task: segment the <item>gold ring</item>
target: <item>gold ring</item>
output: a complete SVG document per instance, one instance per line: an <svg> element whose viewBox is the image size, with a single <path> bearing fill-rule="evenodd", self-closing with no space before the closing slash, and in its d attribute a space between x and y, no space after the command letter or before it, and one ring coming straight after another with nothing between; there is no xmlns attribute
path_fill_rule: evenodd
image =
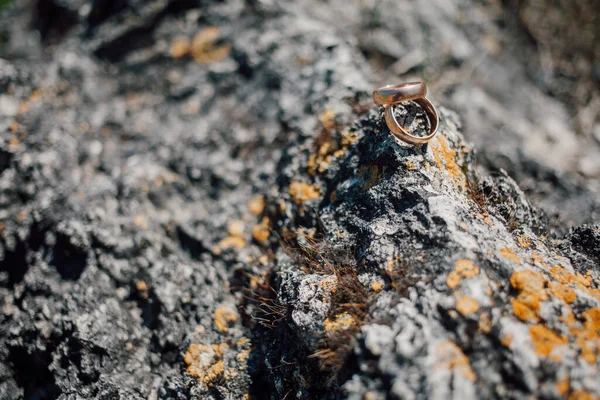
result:
<svg viewBox="0 0 600 400"><path fill-rule="evenodd" d="M425 83L421 82L413 82L394 86L390 85L376 89L373 93L374 102L385 106L385 119L390 132L400 139L407 143L415 145L425 143L432 139L436 134L438 129L439 121L438 113L430 101L426 98L427 90ZM395 116L394 111L397 104L406 101L412 101L420 106L425 112L429 121L429 132L426 136L420 137L412 135L399 124Z"/></svg>
<svg viewBox="0 0 600 400"><path fill-rule="evenodd" d="M412 135L402 128L402 126L398 123L394 113L394 108L397 104L392 104L386 105L385 112L385 118L387 126L394 135L400 139L410 144L416 145L425 143L432 139L436 134L438 129L439 121L438 115L436 109L428 99L423 97L421 98L412 100L422 108L423 108L428 118L430 127L428 136L419 137Z"/></svg>
<svg viewBox="0 0 600 400"><path fill-rule="evenodd" d="M409 101L425 97L427 93L427 87L425 83L421 82L411 82L399 85L389 85L376 89L373 93L373 99L376 104L383 105L393 104L406 101Z"/></svg>

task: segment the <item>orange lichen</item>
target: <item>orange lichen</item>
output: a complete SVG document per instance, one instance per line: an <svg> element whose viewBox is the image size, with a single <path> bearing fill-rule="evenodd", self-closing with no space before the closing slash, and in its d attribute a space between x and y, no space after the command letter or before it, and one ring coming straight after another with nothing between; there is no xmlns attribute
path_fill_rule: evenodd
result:
<svg viewBox="0 0 600 400"><path fill-rule="evenodd" d="M337 288L338 281L338 277L336 275L332 275L330 276L320 280L318 283L319 287L323 290L328 293L335 293Z"/></svg>
<svg viewBox="0 0 600 400"><path fill-rule="evenodd" d="M259 242L264 242L269 238L271 230L270 226L270 221L268 217L264 217L260 223L256 225L252 228L252 235L255 240Z"/></svg>
<svg viewBox="0 0 600 400"><path fill-rule="evenodd" d="M202 64L212 63L228 57L231 51L231 45L227 43L223 44L218 44L219 40L221 36L219 27L208 27L203 29L195 35L192 41L190 51L195 61Z"/></svg>
<svg viewBox="0 0 600 400"><path fill-rule="evenodd" d="M307 163L307 170L309 174L314 175L318 172L319 173L323 173L327 169L331 162L331 157L330 150L332 145L329 141L321 144L318 149L316 153L310 154Z"/></svg>
<svg viewBox="0 0 600 400"><path fill-rule="evenodd" d="M372 164L374 165L364 166L360 167L357 174L358 177L364 179L364 180L360 185L364 190L368 190L374 186L379 176L379 166Z"/></svg>
<svg viewBox="0 0 600 400"><path fill-rule="evenodd" d="M187 37L183 36L179 36L174 38L170 46L170 53L171 57L176 58L180 58L188 54L190 50L191 45L191 41Z"/></svg>
<svg viewBox="0 0 600 400"><path fill-rule="evenodd" d="M598 400L599 398L590 394L589 392L582 390L578 390L571 392L571 393L568 398L568 400Z"/></svg>
<svg viewBox="0 0 600 400"><path fill-rule="evenodd" d="M382 290L383 286L383 285L381 282L375 281L373 282L372 282L370 286L372 291L376 292L380 292Z"/></svg>
<svg viewBox="0 0 600 400"><path fill-rule="evenodd" d="M526 237L517 236L517 238L516 238L519 245L523 248L528 248L531 246L531 242L530 238Z"/></svg>
<svg viewBox="0 0 600 400"><path fill-rule="evenodd" d="M455 264L455 271L463 277L466 278L471 278L478 275L480 271L478 267L470 261L465 259L458 259Z"/></svg>
<svg viewBox="0 0 600 400"><path fill-rule="evenodd" d="M248 202L248 208L251 213L258 216L262 213L265 207L265 200L263 196L257 196L253 198Z"/></svg>
<svg viewBox="0 0 600 400"><path fill-rule="evenodd" d="M230 236L238 237L242 238L244 235L244 229L245 225L243 221L241 220L232 220L227 223L227 231Z"/></svg>
<svg viewBox="0 0 600 400"><path fill-rule="evenodd" d="M490 315L486 312L482 312L479 319L478 328L479 332L486 334L490 334L492 327L492 321Z"/></svg>
<svg viewBox="0 0 600 400"><path fill-rule="evenodd" d="M243 238L242 238L235 236L228 236L220 241L218 245L217 252L217 253L222 249L238 248L239 249L245 247L246 243Z"/></svg>
<svg viewBox="0 0 600 400"><path fill-rule="evenodd" d="M521 270L513 273L510 278L510 282L512 286L520 292L532 293L540 297L540 299L545 300L547 297L544 291L544 286L546 281L542 274L538 272L530 270Z"/></svg>
<svg viewBox="0 0 600 400"><path fill-rule="evenodd" d="M432 141L432 147L435 163L438 169L447 171L448 174L459 189L466 190L467 182L466 176L461 167L456 161L457 150L451 148L446 138L442 135L438 135L436 140Z"/></svg>
<svg viewBox="0 0 600 400"><path fill-rule="evenodd" d="M447 286L453 289L457 287L458 287L461 282L461 277L457 272L453 271L448 274L446 281Z"/></svg>
<svg viewBox="0 0 600 400"><path fill-rule="evenodd" d="M563 284L555 282L550 282L548 286L548 290L551 296L562 300L568 304L572 303L577 298L576 292L571 288Z"/></svg>
<svg viewBox="0 0 600 400"><path fill-rule="evenodd" d="M214 316L214 322L215 326L219 331L223 332L227 332L229 328L229 323L237 321L237 315L232 309L227 306L221 306L215 309Z"/></svg>
<svg viewBox="0 0 600 400"><path fill-rule="evenodd" d="M500 337L500 341L503 346L509 348L511 346L513 339L511 335L504 335Z"/></svg>
<svg viewBox="0 0 600 400"><path fill-rule="evenodd" d="M455 267L453 271L448 274L446 281L447 286L451 288L456 288L461 282L462 278L471 278L477 276L480 272L479 268L474 264L470 261L465 259L460 259L455 262Z"/></svg>
<svg viewBox="0 0 600 400"><path fill-rule="evenodd" d="M146 291L149 289L147 284L145 281L141 280L136 283L136 289L141 292Z"/></svg>
<svg viewBox="0 0 600 400"><path fill-rule="evenodd" d="M148 229L148 223L147 219L143 216L142 215L138 215L133 218L133 220L134 224L139 227L143 229Z"/></svg>
<svg viewBox="0 0 600 400"><path fill-rule="evenodd" d="M242 349L236 356L236 360L241 363L245 363L248 359L250 354L250 350L248 349Z"/></svg>
<svg viewBox="0 0 600 400"><path fill-rule="evenodd" d="M468 225L466 223L462 222L457 225L464 231L468 231Z"/></svg>
<svg viewBox="0 0 600 400"><path fill-rule="evenodd" d="M538 272L530 270L521 270L513 273L510 278L510 283L519 293L517 299L511 300L514 314L520 319L525 321L532 320L537 321L540 308L540 301L547 300L547 295L544 289L546 281L544 277Z"/></svg>
<svg viewBox="0 0 600 400"><path fill-rule="evenodd" d="M187 371L188 375L196 377L207 386L211 386L224 375L224 370L223 351L229 348L225 342L217 345L191 344L187 350L184 359L185 362L188 366Z"/></svg>
<svg viewBox="0 0 600 400"><path fill-rule="evenodd" d="M500 254L505 258L512 261L517 264L521 265L521 261L519 258L512 249L511 249L507 247L503 247L505 248L500 249Z"/></svg>
<svg viewBox="0 0 600 400"><path fill-rule="evenodd" d="M584 275L578 272L577 272L575 276L575 282L578 286L587 288L591 286L592 284L592 277L588 275Z"/></svg>
<svg viewBox="0 0 600 400"><path fill-rule="evenodd" d="M569 376L566 376L556 384L556 390L561 396L565 396L568 392L570 388L570 381Z"/></svg>
<svg viewBox="0 0 600 400"><path fill-rule="evenodd" d="M596 307L588 310L582 313L582 315L584 322L584 326L587 331L594 332L596 335L600 329L600 307Z"/></svg>
<svg viewBox="0 0 600 400"><path fill-rule="evenodd" d="M325 332L330 332L340 330L346 330L350 328L357 323L355 317L346 312L343 312L335 317L333 321L329 318L326 319L324 323L324 328Z"/></svg>
<svg viewBox="0 0 600 400"><path fill-rule="evenodd" d="M529 299L534 300L529 302L525 302L520 300L511 300L512 305L513 309L513 313L520 319L524 321L531 321L529 320L538 321L537 313L539 312L539 300L536 305L535 301L535 297L530 296Z"/></svg>
<svg viewBox="0 0 600 400"><path fill-rule="evenodd" d="M555 280L561 283L566 284L572 282L575 278L573 274L571 273L563 267L559 265L554 265L551 269L550 273Z"/></svg>
<svg viewBox="0 0 600 400"><path fill-rule="evenodd" d="M469 359L455 343L451 341L446 341L437 345L435 351L438 361L435 366L440 366L460 374L469 380L475 383L476 375L470 365Z"/></svg>
<svg viewBox="0 0 600 400"><path fill-rule="evenodd" d="M315 185L310 185L304 182L292 182L289 186L288 191L294 200L297 205L302 204L308 200L317 198L320 196L320 192L319 188Z"/></svg>
<svg viewBox="0 0 600 400"><path fill-rule="evenodd" d="M337 125L335 119L336 115L334 111L330 109L327 109L320 114L319 119L319 120L324 128L328 131L330 131L334 129Z"/></svg>
<svg viewBox="0 0 600 400"><path fill-rule="evenodd" d="M479 307L478 302L473 298L467 295L463 295L457 299L456 304L456 308L459 312L465 316L472 314L478 311Z"/></svg>
<svg viewBox="0 0 600 400"><path fill-rule="evenodd" d="M596 360L596 356L594 350L590 347L589 342L585 337L587 335L582 335L580 334L575 341L575 344L580 347L581 351L580 357L590 364L594 364Z"/></svg>
<svg viewBox="0 0 600 400"><path fill-rule="evenodd" d="M533 325L529 327L529 335L534 347L535 352L542 357L548 357L555 361L560 361L561 359L560 355L552 354L555 348L567 344L567 338L558 335L546 327L541 325Z"/></svg>

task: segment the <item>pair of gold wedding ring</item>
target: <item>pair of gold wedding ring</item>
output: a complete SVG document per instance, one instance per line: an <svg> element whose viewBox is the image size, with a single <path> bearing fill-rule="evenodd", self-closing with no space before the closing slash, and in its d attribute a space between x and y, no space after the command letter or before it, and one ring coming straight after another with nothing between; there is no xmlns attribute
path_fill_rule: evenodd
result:
<svg viewBox="0 0 600 400"><path fill-rule="evenodd" d="M413 82L399 85L389 85L376 89L373 93L373 99L376 104L385 105L385 118L387 126L393 134L404 142L415 145L426 143L436 135L439 123L439 118L436 109L426 97L427 91L427 87L425 83L421 82ZM412 101L420 106L425 112L429 120L429 131L427 135L421 137L412 135L403 127L397 121L394 111L397 104L408 101Z"/></svg>

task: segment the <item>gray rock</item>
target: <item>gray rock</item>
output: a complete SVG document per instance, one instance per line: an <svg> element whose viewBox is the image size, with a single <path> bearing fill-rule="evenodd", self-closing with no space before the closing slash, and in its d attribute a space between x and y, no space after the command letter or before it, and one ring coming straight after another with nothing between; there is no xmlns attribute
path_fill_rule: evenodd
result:
<svg viewBox="0 0 600 400"><path fill-rule="evenodd" d="M516 34L499 28L497 10L468 2L431 0L419 5L391 1L350 4L345 2L181 1L84 2L77 0L54 0L11 5L0 20L3 59L0 63L0 309L0 399L33 398L230 399L335 398L556 398L566 395L600 395L597 377L600 255L599 203L594 154L599 150L588 135L575 135L568 108L529 76L517 49L493 54ZM431 80L430 90L441 116L440 134L426 146L412 147L393 139L368 94L378 81L406 80L418 70ZM185 43L215 34L218 26L218 41L190 52ZM418 126L427 124L412 104L401 115Z"/></svg>

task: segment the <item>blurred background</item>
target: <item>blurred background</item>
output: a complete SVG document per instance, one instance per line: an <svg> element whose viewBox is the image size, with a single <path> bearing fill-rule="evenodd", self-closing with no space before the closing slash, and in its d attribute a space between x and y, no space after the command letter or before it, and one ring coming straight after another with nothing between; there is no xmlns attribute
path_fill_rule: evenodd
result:
<svg viewBox="0 0 600 400"><path fill-rule="evenodd" d="M482 164L491 169L504 168L548 215L561 219L557 226L570 226L588 221L597 214L600 170L600 0L594 0L432 0L422 1L368 0L307 0L300 3L264 0L249 0L245 2L214 2L232 10L226 19L202 8L207 2L186 0L156 1L99 0L90 2L79 0L16 1L2 0L1 57L35 63L53 56L53 49L68 42L88 50L104 65L117 66L113 73L123 69L149 72L142 65L159 64L191 56L201 65L228 65L223 60L233 58L239 64L245 56L240 53L242 31L234 13L243 6L261 10L264 17L296 8L314 21L323 23L355 49L354 55L373 86L419 79L428 83L433 101L459 113L467 138L475 144ZM311 55L299 44L289 42L290 49L299 64L311 65ZM208 100L196 93L189 95L204 106ZM277 45L286 46L285 31ZM206 25L212 28L199 33ZM296 31L291 25L288 33ZM176 75L176 67L169 72Z"/></svg>

